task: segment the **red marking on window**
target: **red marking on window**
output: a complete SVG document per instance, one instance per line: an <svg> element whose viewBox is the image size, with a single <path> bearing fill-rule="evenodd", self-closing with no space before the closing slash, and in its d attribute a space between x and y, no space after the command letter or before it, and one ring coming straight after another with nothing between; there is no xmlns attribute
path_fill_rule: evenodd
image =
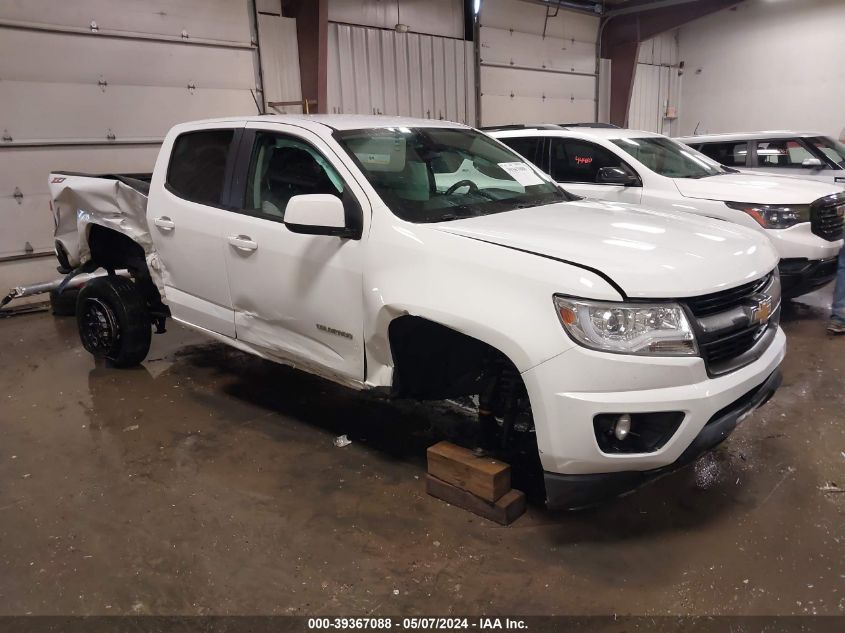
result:
<svg viewBox="0 0 845 633"><path fill-rule="evenodd" d="M577 164L589 164L593 162L593 158L591 157L580 157L576 156L575 159Z"/></svg>
<svg viewBox="0 0 845 633"><path fill-rule="evenodd" d="M61 183L67 179L63 177L55 177L51 180L51 184L56 184Z"/></svg>

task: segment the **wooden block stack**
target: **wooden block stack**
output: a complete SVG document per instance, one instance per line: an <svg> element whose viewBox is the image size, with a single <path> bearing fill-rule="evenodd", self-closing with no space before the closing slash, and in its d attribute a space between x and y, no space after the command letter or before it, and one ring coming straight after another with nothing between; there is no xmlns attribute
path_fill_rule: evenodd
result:
<svg viewBox="0 0 845 633"><path fill-rule="evenodd" d="M455 445L449 442L444 441L428 448L427 453L428 470L427 481L427 493L433 496L503 525L508 525L524 513L526 508L525 494L511 488L511 471L509 465L488 457L477 457L469 450Z"/></svg>

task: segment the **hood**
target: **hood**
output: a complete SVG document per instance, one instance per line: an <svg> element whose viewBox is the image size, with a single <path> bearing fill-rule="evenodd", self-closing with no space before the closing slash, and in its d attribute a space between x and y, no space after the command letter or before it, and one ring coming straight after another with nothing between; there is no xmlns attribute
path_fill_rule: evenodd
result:
<svg viewBox="0 0 845 633"><path fill-rule="evenodd" d="M637 206L587 200L580 200L430 225L436 230L489 243L494 246L510 248L560 260L597 271L609 278L630 298L681 298L711 293L761 277L776 267L778 258L767 238L759 232L726 222L696 216L651 211Z"/></svg>
<svg viewBox="0 0 845 633"><path fill-rule="evenodd" d="M672 180L682 195L689 198L764 204L808 204L828 195L842 192L842 186L793 177L743 172L735 174L727 174L699 179L691 179L677 178Z"/></svg>

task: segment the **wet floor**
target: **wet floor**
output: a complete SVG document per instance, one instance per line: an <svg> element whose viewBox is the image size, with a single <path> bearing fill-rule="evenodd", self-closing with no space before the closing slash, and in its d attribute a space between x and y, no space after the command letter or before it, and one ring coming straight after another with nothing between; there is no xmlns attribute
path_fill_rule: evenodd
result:
<svg viewBox="0 0 845 633"><path fill-rule="evenodd" d="M845 605L845 492L845 433L843 381L845 374L845 336L834 340L824 333L825 293L788 308L783 322L790 341L782 389L714 454L623 499L578 514L550 514L537 507L506 529L425 496L423 479L425 447L445 435L460 433L465 420L459 409L380 401L233 351L176 326L155 340L148 360L137 370L116 370L97 365L78 345L74 321L40 313L0 320L0 614L485 614L843 614ZM346 432L353 444L337 449L332 440Z"/></svg>

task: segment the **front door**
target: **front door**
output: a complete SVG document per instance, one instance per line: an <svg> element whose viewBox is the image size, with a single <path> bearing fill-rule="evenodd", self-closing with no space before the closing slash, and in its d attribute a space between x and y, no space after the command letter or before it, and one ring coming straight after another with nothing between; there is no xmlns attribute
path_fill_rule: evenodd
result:
<svg viewBox="0 0 845 633"><path fill-rule="evenodd" d="M327 158L333 152L318 136L294 126L274 125L272 131L248 126L244 139L252 149L239 155L250 157L241 174L245 185L234 204L224 223L223 237L237 338L274 357L329 372L335 377L357 381L363 380L364 374L362 266L362 240L291 232L284 224L285 207L292 196L312 194L331 194L343 199L348 213L362 214L361 201L366 200L359 189L350 189L351 175L343 167L337 168Z"/></svg>
<svg viewBox="0 0 845 633"><path fill-rule="evenodd" d="M598 182L598 170L603 167L620 167L636 175L631 167L615 154L597 144L582 140L553 137L549 137L549 175L565 189L580 196L614 202L640 203L642 196L642 187L607 184Z"/></svg>

